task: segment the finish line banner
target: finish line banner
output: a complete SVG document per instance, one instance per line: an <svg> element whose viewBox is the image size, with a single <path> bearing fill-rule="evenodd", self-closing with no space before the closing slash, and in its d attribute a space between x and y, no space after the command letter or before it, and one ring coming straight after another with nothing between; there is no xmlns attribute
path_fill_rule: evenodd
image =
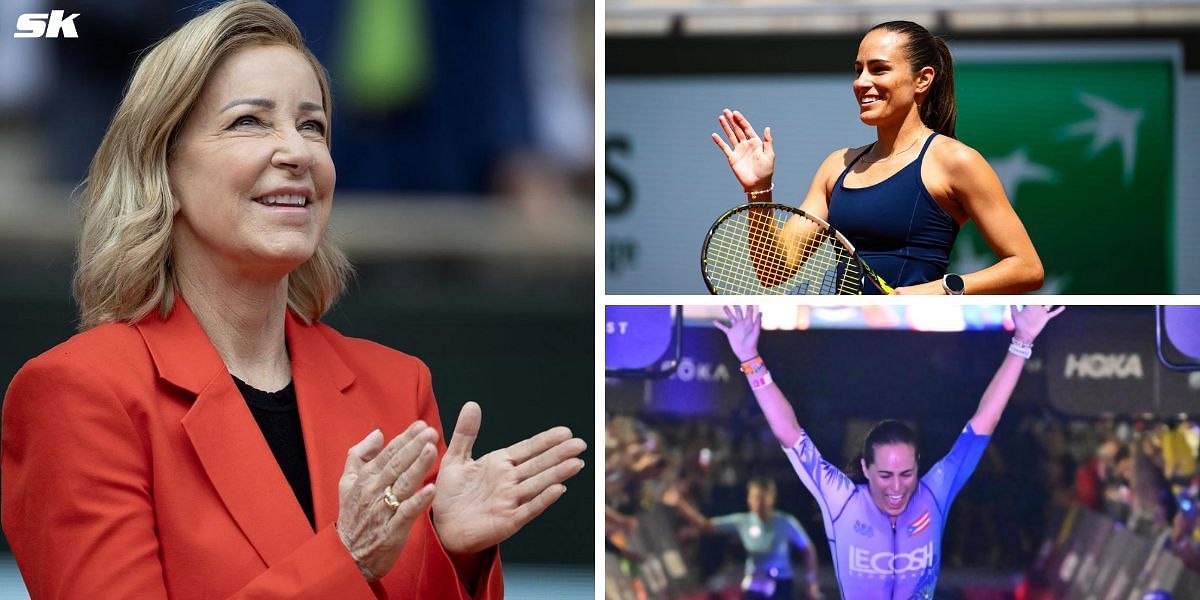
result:
<svg viewBox="0 0 1200 600"><path fill-rule="evenodd" d="M1168 51L1135 44L1106 43L1101 45L1055 44L1024 52L1022 44L955 47L959 138L979 151L991 164L1038 249L1047 274L1043 294L1173 293L1175 82L1176 60ZM718 130L715 116L725 107L740 109L760 132L771 125L776 147L775 201L795 205L801 201L819 164L832 149L871 143L875 132L859 122L851 91L851 75L780 75L609 77L606 84L606 292L611 293L707 293L699 271L700 246L711 223L727 209L746 201L724 158L708 136ZM951 272L973 272L997 260L973 224L967 224L956 240Z"/></svg>

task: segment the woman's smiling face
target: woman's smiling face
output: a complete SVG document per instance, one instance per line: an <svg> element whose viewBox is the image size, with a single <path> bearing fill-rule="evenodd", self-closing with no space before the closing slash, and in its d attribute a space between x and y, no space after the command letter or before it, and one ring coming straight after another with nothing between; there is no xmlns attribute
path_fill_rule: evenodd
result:
<svg viewBox="0 0 1200 600"><path fill-rule="evenodd" d="M852 88L860 110L860 118L864 124L875 126L903 119L911 110L918 94L929 89L932 81L932 69L929 69L929 81L925 81L923 69L920 78L915 78L905 50L908 35L879 28L867 33L860 44L854 67L856 75Z"/></svg>
<svg viewBox="0 0 1200 600"><path fill-rule="evenodd" d="M324 234L329 219L335 175L326 135L329 124L322 92L312 65L295 49L280 45L259 45L241 49L222 61L209 78L198 100L182 124L170 161L171 188L178 201L174 250L178 259L194 258L187 253L203 253L206 259L236 265L237 271L285 274L312 257Z"/></svg>
<svg viewBox="0 0 1200 600"><path fill-rule="evenodd" d="M861 465L869 484L870 495L881 511L894 518L903 513L916 488L918 481L916 451L914 447L906 443L876 444L873 451L873 462L869 465L864 458Z"/></svg>

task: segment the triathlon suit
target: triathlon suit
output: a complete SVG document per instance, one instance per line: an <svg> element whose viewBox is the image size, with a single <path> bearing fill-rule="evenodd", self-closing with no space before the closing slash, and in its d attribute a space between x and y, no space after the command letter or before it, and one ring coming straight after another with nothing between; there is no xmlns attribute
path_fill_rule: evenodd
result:
<svg viewBox="0 0 1200 600"><path fill-rule="evenodd" d="M867 484L855 484L841 471L823 459L804 430L794 447L784 449L801 480L820 506L842 596L849 600L888 600L932 599L941 560L941 539L950 505L977 465L991 437L976 434L968 423L948 454L921 478L902 514L898 516L894 525L872 499Z"/></svg>
<svg viewBox="0 0 1200 600"><path fill-rule="evenodd" d="M828 218L829 223L848 238L864 261L892 287L906 286L940 280L947 270L951 251L959 229L958 224L930 195L921 178L921 166L926 152L937 133L929 136L916 159L884 181L864 188L846 188L843 181L855 163L870 150L873 144L857 156L838 178L831 194ZM864 293L876 293L874 286L863 285Z"/></svg>
<svg viewBox="0 0 1200 600"><path fill-rule="evenodd" d="M761 598L791 598L790 586L794 576L790 561L789 542L804 551L812 551L811 540L797 519L789 514L774 510L769 522L764 522L753 512L731 514L710 519L716 532L738 534L746 551L745 576L774 580L776 584L775 593L769 594L754 589L753 594ZM751 595L752 590L747 590L747 598Z"/></svg>

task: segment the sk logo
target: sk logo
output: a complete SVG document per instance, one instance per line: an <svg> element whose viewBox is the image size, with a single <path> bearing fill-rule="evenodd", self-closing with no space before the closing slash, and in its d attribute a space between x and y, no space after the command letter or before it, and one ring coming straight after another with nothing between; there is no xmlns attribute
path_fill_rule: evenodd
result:
<svg viewBox="0 0 1200 600"><path fill-rule="evenodd" d="M49 13L27 13L19 15L16 26L19 31L13 34L13 38L58 38L61 32L63 38L79 38L73 20L81 14L75 13L64 19L65 10L53 10Z"/></svg>

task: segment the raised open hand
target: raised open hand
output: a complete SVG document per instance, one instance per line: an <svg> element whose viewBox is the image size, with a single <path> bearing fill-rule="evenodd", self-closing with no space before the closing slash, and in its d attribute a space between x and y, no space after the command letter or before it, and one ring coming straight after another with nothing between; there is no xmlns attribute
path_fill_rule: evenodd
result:
<svg viewBox="0 0 1200 600"><path fill-rule="evenodd" d="M744 311L740 306L727 307L723 309L730 321L730 325L725 325L719 321L714 321L714 325L719 329L724 332L735 355L740 361L744 362L758 355L757 345L761 327L761 315L754 306L747 306Z"/></svg>
<svg viewBox="0 0 1200 600"><path fill-rule="evenodd" d="M1035 339L1040 333L1048 321L1065 311L1065 306L1061 306L1056 309L1048 306L1030 305L1022 307L1014 306L1011 311L1015 327L1014 337L1026 343L1032 344Z"/></svg>
<svg viewBox="0 0 1200 600"><path fill-rule="evenodd" d="M560 498L567 488L561 483L583 468L583 461L575 457L587 447L583 440L574 437L566 427L556 427L505 448L491 452L477 459L471 459L472 448L481 426L481 410L478 404L469 401L461 410L454 432L440 466L432 508L433 523L446 551L461 554L475 553L505 540Z"/></svg>
<svg viewBox="0 0 1200 600"><path fill-rule="evenodd" d="M726 109L717 119L728 140L728 145L717 132L712 134L712 138L725 155L736 177L746 192L761 191L769 189L772 184L775 157L770 127L766 128L761 140L746 118L739 112Z"/></svg>

